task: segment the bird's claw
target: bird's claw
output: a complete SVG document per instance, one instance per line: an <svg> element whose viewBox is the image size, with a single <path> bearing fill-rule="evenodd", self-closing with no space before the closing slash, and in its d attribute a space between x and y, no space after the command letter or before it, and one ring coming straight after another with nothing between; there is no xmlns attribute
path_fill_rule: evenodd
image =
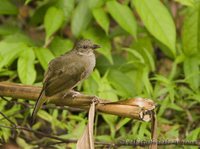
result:
<svg viewBox="0 0 200 149"><path fill-rule="evenodd" d="M79 94L80 96L80 93L75 91L73 91L72 94L72 98L74 98L78 96Z"/></svg>
<svg viewBox="0 0 200 149"><path fill-rule="evenodd" d="M97 96L93 96L92 102L95 102L93 103L98 104L99 102L99 98Z"/></svg>

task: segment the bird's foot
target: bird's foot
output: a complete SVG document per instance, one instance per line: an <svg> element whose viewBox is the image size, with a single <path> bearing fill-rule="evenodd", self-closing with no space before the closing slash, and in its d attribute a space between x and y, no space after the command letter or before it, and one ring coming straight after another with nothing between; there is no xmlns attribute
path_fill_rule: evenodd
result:
<svg viewBox="0 0 200 149"><path fill-rule="evenodd" d="M71 91L64 94L63 97L64 98L68 97L66 96L71 96L73 98L78 97L76 96L80 95L80 93L76 91L71 90Z"/></svg>
<svg viewBox="0 0 200 149"><path fill-rule="evenodd" d="M80 93L76 91L71 91L72 95L73 98L78 97L76 96L80 95Z"/></svg>
<svg viewBox="0 0 200 149"><path fill-rule="evenodd" d="M98 104L100 102L98 97L97 96L93 96L92 102L95 102L93 103Z"/></svg>

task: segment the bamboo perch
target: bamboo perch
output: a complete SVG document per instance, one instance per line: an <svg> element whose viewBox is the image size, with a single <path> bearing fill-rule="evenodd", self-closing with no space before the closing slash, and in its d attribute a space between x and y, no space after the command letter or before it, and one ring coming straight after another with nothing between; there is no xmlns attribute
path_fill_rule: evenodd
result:
<svg viewBox="0 0 200 149"><path fill-rule="evenodd" d="M80 94L76 94L74 97L75 92L71 91L67 96L64 96L64 94L58 94L54 96L48 98L48 101L59 106L65 106L78 107L84 109L89 109L91 103L96 102L96 110L100 111L104 113L112 114L120 116L132 118L141 120L149 122L152 118L152 112L155 108L155 104L152 100L148 99L138 98L131 99L115 102L109 102L108 100L104 100L99 98L95 96L91 96ZM15 84L17 83L0 82L0 96L4 96L9 97L26 99L33 100L37 100L38 97L41 90L41 87L27 85Z"/></svg>

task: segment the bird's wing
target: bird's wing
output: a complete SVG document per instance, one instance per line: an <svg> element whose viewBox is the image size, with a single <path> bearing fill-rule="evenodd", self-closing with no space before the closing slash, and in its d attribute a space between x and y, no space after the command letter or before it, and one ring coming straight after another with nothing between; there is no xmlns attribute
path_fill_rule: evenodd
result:
<svg viewBox="0 0 200 149"><path fill-rule="evenodd" d="M48 67L53 70L50 71L46 74L47 76L44 82L45 95L47 96L51 96L56 94L62 91L68 90L73 88L76 84L84 78L86 69L84 63L79 62L75 61L72 60L72 61L65 64L59 64L61 65L56 67L53 65L51 66L55 68Z"/></svg>
<svg viewBox="0 0 200 149"><path fill-rule="evenodd" d="M70 55L64 57L62 56L55 59L50 62L49 65L48 69L45 75L43 88L42 89L40 94L34 107L34 109L31 118L31 124L33 124L37 113L40 108L44 103L46 101L45 96L51 96L62 91L73 88L85 75L85 68L83 63L79 62L73 60Z"/></svg>

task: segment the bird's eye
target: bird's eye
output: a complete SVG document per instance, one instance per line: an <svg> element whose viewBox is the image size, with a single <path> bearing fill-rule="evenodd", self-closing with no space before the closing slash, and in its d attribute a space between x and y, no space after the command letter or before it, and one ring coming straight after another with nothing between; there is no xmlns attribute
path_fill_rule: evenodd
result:
<svg viewBox="0 0 200 149"><path fill-rule="evenodd" d="M85 45L82 47L85 49L88 47Z"/></svg>

